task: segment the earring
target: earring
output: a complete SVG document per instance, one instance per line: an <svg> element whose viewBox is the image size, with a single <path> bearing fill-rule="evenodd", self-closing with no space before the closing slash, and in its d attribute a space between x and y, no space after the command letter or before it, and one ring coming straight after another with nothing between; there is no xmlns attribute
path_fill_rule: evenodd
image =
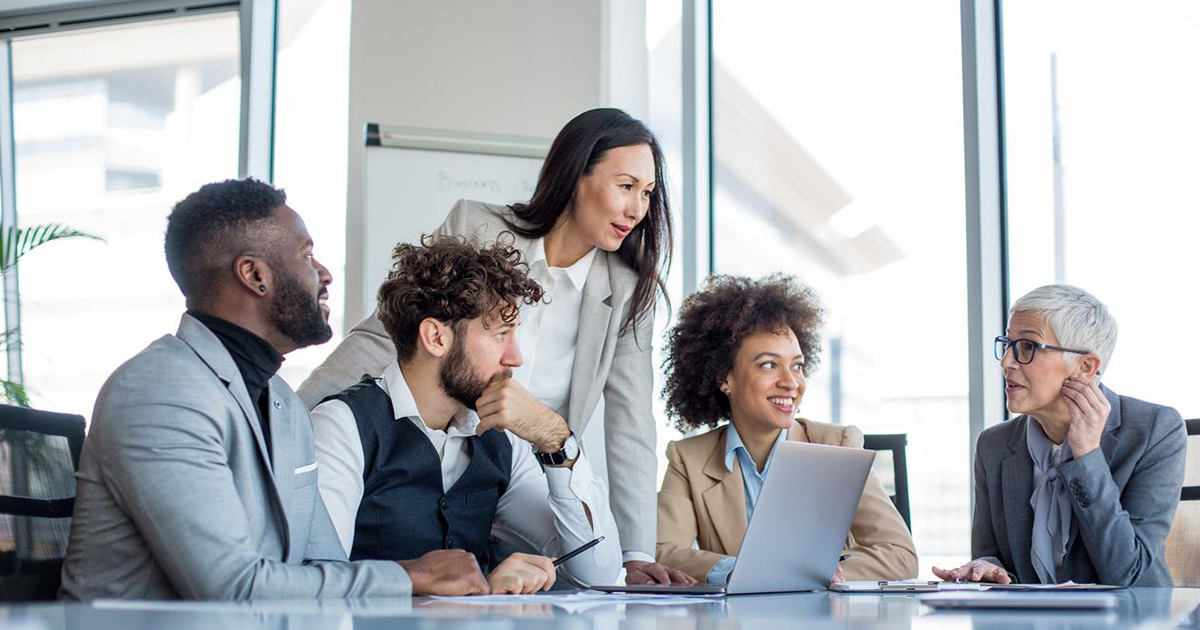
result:
<svg viewBox="0 0 1200 630"><path fill-rule="evenodd" d="M724 395L728 396L730 393L730 391L728 387L722 387L721 390Z"/></svg>
<svg viewBox="0 0 1200 630"><path fill-rule="evenodd" d="M268 289L264 286L266 285L260 285L259 290L260 288L260 292L265 293L267 290Z"/></svg>

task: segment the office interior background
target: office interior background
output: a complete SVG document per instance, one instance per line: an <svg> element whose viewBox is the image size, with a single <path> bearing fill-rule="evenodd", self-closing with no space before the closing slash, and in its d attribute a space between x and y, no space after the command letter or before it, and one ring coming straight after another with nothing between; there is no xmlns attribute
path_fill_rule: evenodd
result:
<svg viewBox="0 0 1200 630"><path fill-rule="evenodd" d="M253 174L283 188L316 239L316 256L333 272L333 341L289 355L281 374L296 387L361 316L362 133L365 122L549 138L576 113L598 106L617 106L648 122L666 146L677 227L669 295L674 309L708 272L756 275L779 271L794 274L819 291L829 310L821 366L809 381L800 414L815 420L857 425L866 433L906 433L913 532L925 576L931 565L952 565L969 557L972 446L978 431L1005 418L1001 375L990 351L1009 303L1032 288L1055 281L1080 285L1105 301L1120 322L1120 340L1105 383L1120 393L1174 406L1186 417L1200 417L1192 360L1200 351L1193 324L1200 305L1193 241L1200 225L1194 179L1200 168L1200 83L1190 78L1200 62L1200 3L1168 0L921 0L503 0L247 0L74 2L3 0L0 11L0 196L5 226L62 222L105 240L66 240L37 249L5 276L7 378L24 384L34 407L88 415L101 383L121 362L176 326L184 305L162 258L162 236L171 204L208 181ZM660 450L679 436L656 405ZM655 322L660 333L672 323L665 303Z"/></svg>

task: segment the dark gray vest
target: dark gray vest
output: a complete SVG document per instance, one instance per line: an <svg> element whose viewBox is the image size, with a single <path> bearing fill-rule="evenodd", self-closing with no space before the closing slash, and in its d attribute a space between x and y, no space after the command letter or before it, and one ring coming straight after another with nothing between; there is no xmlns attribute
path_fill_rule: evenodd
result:
<svg viewBox="0 0 1200 630"><path fill-rule="evenodd" d="M364 377L363 381L326 400L340 400L349 406L357 423L364 454L364 491L356 518L351 560L372 559L409 560L436 549L462 549L475 554L485 574L495 565L496 558L489 541L499 498L506 490L510 480L512 455L511 444L505 435L495 431L466 439L470 462L463 474L448 491L443 492L440 460L436 451L422 431L407 418L395 419L388 394L373 378Z"/></svg>

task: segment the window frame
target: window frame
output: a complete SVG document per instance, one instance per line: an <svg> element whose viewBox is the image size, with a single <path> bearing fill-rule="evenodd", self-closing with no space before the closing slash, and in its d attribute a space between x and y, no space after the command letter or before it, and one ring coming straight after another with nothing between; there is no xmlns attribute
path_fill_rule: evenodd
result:
<svg viewBox="0 0 1200 630"><path fill-rule="evenodd" d="M982 430L1003 420L1005 414L999 369L991 359L991 336L1003 327L1008 302L1003 95L1000 0L960 0L962 39L968 305L970 428L969 456L973 458L975 441ZM0 13L0 221L7 226L19 226L19 212L15 206L11 52L11 40L33 35L210 13L236 11L240 16L241 116L238 174L272 181L274 104L278 0L230 0L223 2L188 0L134 0L83 8ZM698 289L712 269L712 61L712 0L682 0L683 159L682 265L685 296ZM14 268L3 280L6 329L19 331L20 309L18 300L19 270ZM9 379L22 381L19 332L6 345Z"/></svg>
<svg viewBox="0 0 1200 630"><path fill-rule="evenodd" d="M240 113L238 177L252 176L269 182L272 178L274 110L278 0L134 0L80 8L0 12L0 227L20 226L15 190L15 145L13 120L12 41L29 37L126 24L134 24L206 14L236 13L239 18ZM23 370L20 332L19 267L14 267L4 276L3 291L5 329L9 333L5 348L8 380L23 384Z"/></svg>
<svg viewBox="0 0 1200 630"><path fill-rule="evenodd" d="M1004 327L1008 307L1007 230L1005 184L1004 121L1001 15L1001 0L960 0L965 173L966 248L969 390L968 469L972 475L976 441L983 430L1004 420L1007 415L1000 367L992 358L992 337ZM712 0L683 0L682 59L683 75L684 203L682 208L684 269L684 297L695 291L712 268L712 109ZM706 58L698 60L696 51L707 51Z"/></svg>

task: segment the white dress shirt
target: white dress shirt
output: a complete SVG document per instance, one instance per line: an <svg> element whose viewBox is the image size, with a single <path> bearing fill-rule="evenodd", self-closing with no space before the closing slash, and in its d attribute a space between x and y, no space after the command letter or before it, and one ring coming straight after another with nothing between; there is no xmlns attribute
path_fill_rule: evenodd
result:
<svg viewBox="0 0 1200 630"><path fill-rule="evenodd" d="M567 416L584 288L596 255L595 247L569 267L550 267L546 257L544 237L532 240L522 254L529 265L529 276L538 282L546 294L543 301L533 305L521 305L521 325L517 328L518 341L524 360L523 365L514 370L514 377L545 405L563 416ZM653 562L654 558L648 554L630 551L623 554L623 561L638 560ZM592 418L592 423L603 423L602 413ZM601 425L587 431L602 431Z"/></svg>
<svg viewBox="0 0 1200 630"><path fill-rule="evenodd" d="M615 522L609 509L607 487L593 473L583 452L571 468L544 468L536 461L530 444L506 430L512 449L510 480L506 492L500 496L491 532L498 537L544 556L557 557L603 535L606 540L559 567L572 581L585 585L614 583L621 566L621 553ZM364 490L364 453L354 414L343 401L333 400L319 404L312 412L317 460L320 468L317 485L347 555L352 550L356 516ZM417 405L397 362L393 362L383 375L381 384L391 400L395 422L413 422L432 443L441 461L443 490L451 488L471 462L466 439L473 435L480 419L473 411L465 409L454 417L444 431L430 429L420 418ZM593 522L589 524L584 505L592 515Z"/></svg>
<svg viewBox="0 0 1200 630"><path fill-rule="evenodd" d="M533 305L522 305L520 326L517 331L518 341L524 360L524 364L513 370L513 376L546 406L565 417L567 411L583 295L583 289L595 255L594 249L567 268L550 267L545 255L544 238L539 238L531 242L524 254L529 267L529 276L538 282L546 294L543 301Z"/></svg>

